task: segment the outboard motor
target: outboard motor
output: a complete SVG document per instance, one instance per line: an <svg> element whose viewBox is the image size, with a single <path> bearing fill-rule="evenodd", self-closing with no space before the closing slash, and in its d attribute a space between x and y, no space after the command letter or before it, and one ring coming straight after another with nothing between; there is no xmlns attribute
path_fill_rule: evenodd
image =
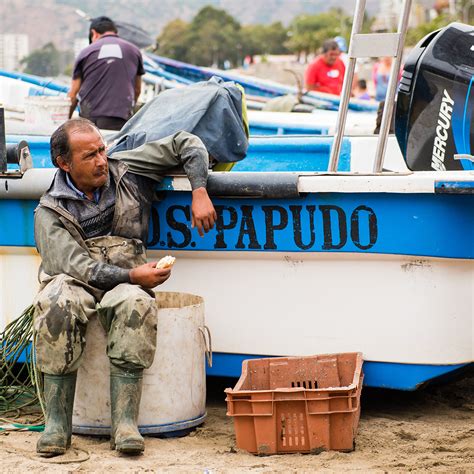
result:
<svg viewBox="0 0 474 474"><path fill-rule="evenodd" d="M399 86L396 111L395 130L398 142L408 167L414 171L453 170L474 169L474 125L474 27L466 24L452 23L446 27L431 33L421 40L408 56Z"/></svg>

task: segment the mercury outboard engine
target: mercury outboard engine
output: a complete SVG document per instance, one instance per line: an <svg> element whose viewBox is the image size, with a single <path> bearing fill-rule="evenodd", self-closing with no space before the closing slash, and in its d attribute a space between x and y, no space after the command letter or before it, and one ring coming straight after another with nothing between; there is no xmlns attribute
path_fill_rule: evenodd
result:
<svg viewBox="0 0 474 474"><path fill-rule="evenodd" d="M412 170L418 171L474 169L474 125L474 27L466 24L453 23L442 29L433 32L420 41L407 58L399 87L396 110L395 131L398 142L408 167Z"/></svg>

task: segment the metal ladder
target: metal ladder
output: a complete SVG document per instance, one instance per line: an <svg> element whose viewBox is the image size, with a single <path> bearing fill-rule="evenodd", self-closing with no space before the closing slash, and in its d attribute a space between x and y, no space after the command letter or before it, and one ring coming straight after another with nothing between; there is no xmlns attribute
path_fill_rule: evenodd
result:
<svg viewBox="0 0 474 474"><path fill-rule="evenodd" d="M376 151L373 173L378 175L382 172L386 147L394 106L394 102L403 49L408 23L408 19L412 0L404 0L396 33L382 33L360 34L362 27L366 4L366 0L357 0L350 40L350 45L348 54L349 60L344 78L342 94L336 124L336 129L328 169L332 173L337 173L340 153L345 127L355 68L357 58L370 57L390 56L394 57L391 69Z"/></svg>

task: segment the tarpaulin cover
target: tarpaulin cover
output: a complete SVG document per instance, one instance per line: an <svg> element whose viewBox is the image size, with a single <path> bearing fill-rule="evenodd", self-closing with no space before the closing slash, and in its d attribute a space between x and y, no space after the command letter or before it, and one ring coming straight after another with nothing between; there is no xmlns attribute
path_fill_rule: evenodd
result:
<svg viewBox="0 0 474 474"><path fill-rule="evenodd" d="M209 80L184 87L166 90L153 99L148 103L126 123L119 133L112 138L115 143L107 152L111 157L114 152L134 149L148 142L157 140L171 135L179 131L186 131L194 134L201 138L209 153L215 160L226 163L240 161L246 156L248 141L242 118L243 96L238 86L232 82L225 82L220 78L214 76Z"/></svg>

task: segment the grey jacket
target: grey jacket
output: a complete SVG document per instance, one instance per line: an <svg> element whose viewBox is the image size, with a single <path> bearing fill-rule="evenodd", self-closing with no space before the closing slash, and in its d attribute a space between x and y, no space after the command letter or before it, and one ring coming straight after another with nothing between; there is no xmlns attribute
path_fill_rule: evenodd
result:
<svg viewBox="0 0 474 474"><path fill-rule="evenodd" d="M174 167L183 166L193 189L207 185L208 154L201 140L194 135L184 132L179 132L174 135L153 142L149 142L133 150L118 152L109 157L109 172L112 176L116 187L115 209L113 217L111 235L122 237L136 241L138 252L146 239L151 206L154 196L154 183L160 181L165 173ZM47 275L52 276L64 273L102 290L109 290L120 283L129 282L129 270L95 260L91 256L86 243L86 236L74 215L66 209L68 200L74 199L73 194L65 183L64 173L59 169L50 188L42 197L35 211L34 227L36 246L42 258L42 269Z"/></svg>

